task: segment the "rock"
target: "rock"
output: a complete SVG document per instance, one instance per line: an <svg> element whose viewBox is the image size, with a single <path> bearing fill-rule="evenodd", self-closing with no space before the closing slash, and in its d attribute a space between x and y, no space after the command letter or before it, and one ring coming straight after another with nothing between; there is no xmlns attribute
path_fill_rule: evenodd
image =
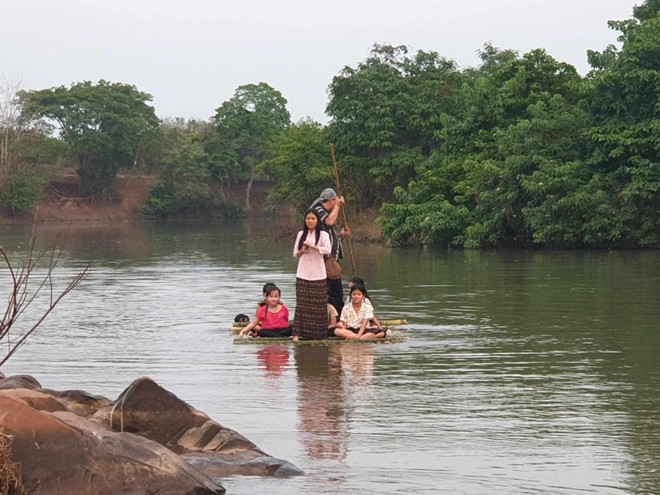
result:
<svg viewBox="0 0 660 495"><path fill-rule="evenodd" d="M41 389L41 392L46 393L56 398L61 402L65 404L69 411L86 418L90 418L99 410L113 403L110 400L101 396L91 394L81 390L57 391L46 389Z"/></svg>
<svg viewBox="0 0 660 495"><path fill-rule="evenodd" d="M67 407L56 398L38 391L21 388L18 389L0 390L0 396L4 396L21 400L34 409L41 411L53 412L60 411L67 411Z"/></svg>
<svg viewBox="0 0 660 495"><path fill-rule="evenodd" d="M0 390L16 389L20 388L31 389L33 390L41 388L41 384L37 380L31 376L27 375L15 375L13 376L7 377L0 379Z"/></svg>
<svg viewBox="0 0 660 495"><path fill-rule="evenodd" d="M266 455L251 442L233 430L225 428L211 420L208 416L194 408L147 377L142 377L133 382L111 405L98 411L94 419L109 425L116 431L132 432L155 441L179 454L208 451L234 453L242 451L249 452L246 459Z"/></svg>
<svg viewBox="0 0 660 495"><path fill-rule="evenodd" d="M52 412L58 410L68 410L86 418L93 416L98 410L111 404L110 400L104 397L95 395L79 390L64 391L64 392L41 388L41 384L33 377L29 375L17 375L6 378L0 372L0 390L30 390L37 391L41 394L27 394L23 393L22 395L31 406L39 410L47 410ZM45 399L48 395L53 399ZM55 400L59 406L52 401Z"/></svg>
<svg viewBox="0 0 660 495"><path fill-rule="evenodd" d="M46 495L67 493L79 495L100 495L157 493L161 495L208 495L225 493L224 488L199 471L183 459L157 443L130 433L118 433L70 412L49 412L36 410L21 398L3 392L0 396L0 429L12 436L11 453L12 460L21 464L22 480L27 492L36 495ZM31 401L33 396L23 395Z"/></svg>
<svg viewBox="0 0 660 495"><path fill-rule="evenodd" d="M116 431L131 432L158 442L178 454L201 454L193 457L186 455L186 459L196 459L196 464L206 475L215 476L217 471L226 474L250 474L279 475L283 472L301 474L301 470L291 464L267 455L253 443L235 431L222 426L160 386L147 377L142 377L133 382L112 405L100 410L92 418L112 427Z"/></svg>
<svg viewBox="0 0 660 495"><path fill-rule="evenodd" d="M224 455L227 459L231 458L234 460L240 461L266 455L264 452L257 448L255 444L233 430L224 427L216 422L209 419L200 426L193 426L186 430L177 440L174 449L180 453L205 452L212 452Z"/></svg>
<svg viewBox="0 0 660 495"><path fill-rule="evenodd" d="M0 429L16 437L12 451L16 460L24 464L24 476L35 494L74 493L83 495L95 493L148 493L156 486L161 494L173 493L192 494L223 493L224 489L208 478L235 474L252 475L287 476L304 474L301 470L289 462L271 457L242 435L219 424L146 377L136 380L114 401L79 390L57 391L41 388L37 380L27 374L0 379Z"/></svg>
<svg viewBox="0 0 660 495"><path fill-rule="evenodd" d="M242 475L286 477L302 475L305 473L294 465L286 461L268 456L259 457L244 461L234 462L229 462L216 455L212 455L201 453L194 453L192 454L186 454L182 456L192 465L212 478L234 475L238 474Z"/></svg>

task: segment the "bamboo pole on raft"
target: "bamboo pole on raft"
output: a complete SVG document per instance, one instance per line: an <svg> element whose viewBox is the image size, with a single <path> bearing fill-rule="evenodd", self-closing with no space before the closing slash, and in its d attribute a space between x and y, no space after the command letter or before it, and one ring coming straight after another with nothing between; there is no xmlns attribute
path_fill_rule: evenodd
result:
<svg viewBox="0 0 660 495"><path fill-rule="evenodd" d="M335 157L335 153L334 144L330 144L331 156L332 156L334 171L337 192L340 197L344 197L341 187L337 162ZM353 278L356 276L356 268L353 253L351 240L350 235L347 238L347 243L349 255L351 261ZM348 225L347 220L345 204L342 206L342 210L344 225L345 228Z"/></svg>

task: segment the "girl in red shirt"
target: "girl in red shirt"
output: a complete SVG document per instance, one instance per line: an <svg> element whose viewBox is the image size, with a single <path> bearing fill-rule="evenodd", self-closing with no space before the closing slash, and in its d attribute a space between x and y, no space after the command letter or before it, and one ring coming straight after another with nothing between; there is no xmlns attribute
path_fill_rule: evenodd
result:
<svg viewBox="0 0 660 495"><path fill-rule="evenodd" d="M256 337L275 337L282 338L292 336L292 328L289 321L289 313L288 308L280 301L281 293L279 288L274 285L268 288L266 296L266 304L260 307L257 312L256 318L240 332L239 337L245 339L249 335Z"/></svg>

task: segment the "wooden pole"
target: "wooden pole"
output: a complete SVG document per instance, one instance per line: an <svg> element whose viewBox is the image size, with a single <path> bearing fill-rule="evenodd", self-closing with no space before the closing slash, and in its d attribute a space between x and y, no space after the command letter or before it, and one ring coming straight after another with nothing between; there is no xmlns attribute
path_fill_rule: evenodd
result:
<svg viewBox="0 0 660 495"><path fill-rule="evenodd" d="M334 171L337 192L340 197L344 196L341 187L337 162L335 157L335 153L334 144L330 144L331 156L332 156ZM347 238L347 243L349 255L351 262L353 278L356 276L356 269L355 262L352 249L352 245L350 235ZM348 226L347 220L345 204L342 207L343 220L344 222L344 227Z"/></svg>

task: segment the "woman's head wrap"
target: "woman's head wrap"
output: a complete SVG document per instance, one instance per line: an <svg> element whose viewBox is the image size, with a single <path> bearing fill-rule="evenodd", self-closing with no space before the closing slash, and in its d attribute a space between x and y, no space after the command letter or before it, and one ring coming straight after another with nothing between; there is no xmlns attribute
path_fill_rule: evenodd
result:
<svg viewBox="0 0 660 495"><path fill-rule="evenodd" d="M338 197L334 189L330 188L325 188L321 193L319 197L310 205L309 210L317 205L330 200Z"/></svg>

